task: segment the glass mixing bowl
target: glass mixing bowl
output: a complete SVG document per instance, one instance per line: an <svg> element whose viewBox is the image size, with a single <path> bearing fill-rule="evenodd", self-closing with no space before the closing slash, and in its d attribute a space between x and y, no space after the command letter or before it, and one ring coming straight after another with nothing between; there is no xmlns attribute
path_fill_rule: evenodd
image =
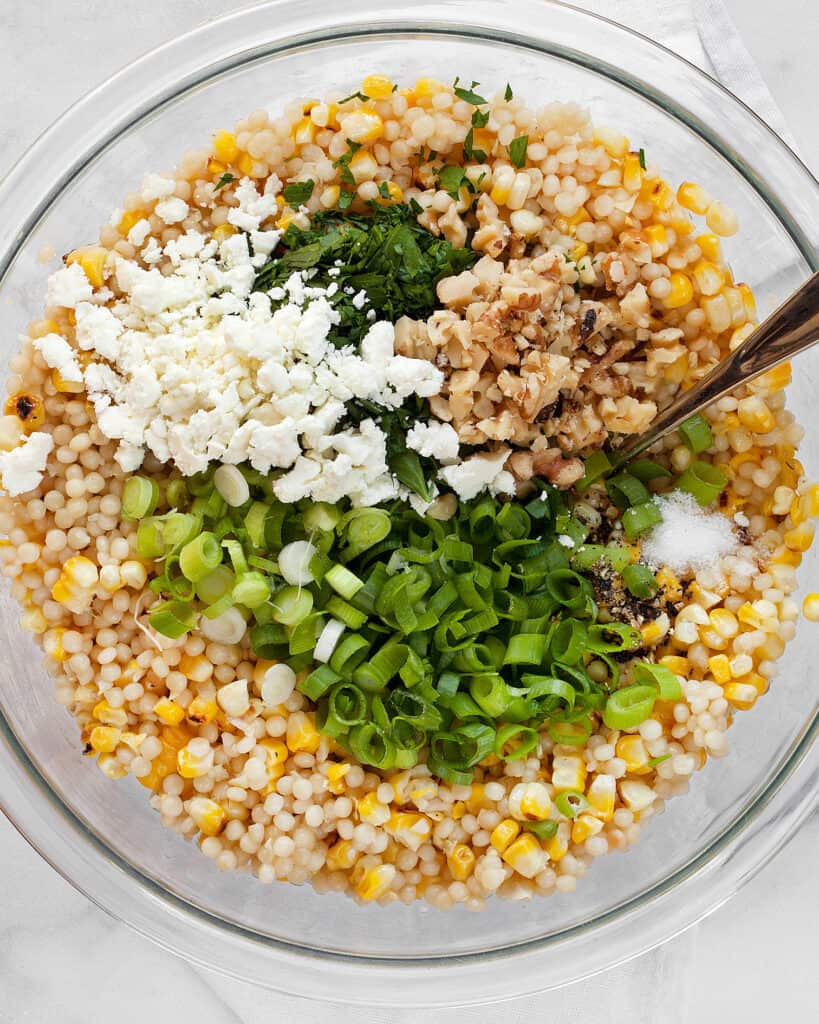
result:
<svg viewBox="0 0 819 1024"><path fill-rule="evenodd" d="M0 800L10 819L56 869L104 909L169 949L225 972L301 995L373 1004L436 1005L485 1001L541 990L611 966L668 938L718 906L779 849L810 811L818 756L811 744L816 728L818 634L805 627L782 659L780 676L753 712L739 715L730 735L731 753L693 778L689 796L673 801L632 852L601 857L573 894L518 903L493 900L481 915L416 906L361 907L340 896L318 896L308 886L263 886L245 874L221 874L197 849L163 828L134 781L112 784L80 753L76 725L56 701L39 652L17 626L18 608L5 598L0 623L6 653L0 671ZM738 211L742 232L726 243L738 277L752 284L764 313L815 269L819 220L819 190L810 174L778 138L736 99L679 57L604 20L542 0L458 0L406 6L390 0L350 0L333 11L304 0L257 6L201 28L141 59L81 101L47 132L8 177L0 191L0 289L5 326L3 363L16 347L15 335L42 307L46 272L37 255L45 244L62 253L95 236L98 225L147 171L170 168L185 149L208 143L211 132L260 107L356 84L376 69L404 82L422 75L479 80L490 91L510 80L516 92L536 104L559 98L589 105L597 121L618 126L673 179L693 178ZM809 428L802 455L809 472L819 469L819 432L813 427L819 353L800 357L789 401ZM808 555L801 579L815 571L816 556Z"/></svg>

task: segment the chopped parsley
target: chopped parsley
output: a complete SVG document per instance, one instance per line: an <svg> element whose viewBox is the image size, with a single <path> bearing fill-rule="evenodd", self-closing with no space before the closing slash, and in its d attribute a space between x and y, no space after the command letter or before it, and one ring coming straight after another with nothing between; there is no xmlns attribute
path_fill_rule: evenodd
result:
<svg viewBox="0 0 819 1024"><path fill-rule="evenodd" d="M465 159L469 160L473 159L482 164L486 159L487 154L483 149L474 149L474 139L473 128L470 128L464 141L463 146L463 150Z"/></svg>
<svg viewBox="0 0 819 1024"><path fill-rule="evenodd" d="M356 182L349 165L352 158L362 145L347 138L348 151L333 162L333 166L339 169L341 181L348 185L355 186Z"/></svg>
<svg viewBox="0 0 819 1024"><path fill-rule="evenodd" d="M504 98L507 102L513 99L513 92L510 84L507 82L504 94Z"/></svg>
<svg viewBox="0 0 819 1024"><path fill-rule="evenodd" d="M474 88L480 83L473 81L469 89L456 86L459 79L456 78L454 86L454 92L457 97L475 106L487 104L487 100L475 92Z"/></svg>
<svg viewBox="0 0 819 1024"><path fill-rule="evenodd" d="M481 111L476 109L472 115L471 123L474 128L484 128L488 123L490 115L488 111Z"/></svg>
<svg viewBox="0 0 819 1024"><path fill-rule="evenodd" d="M459 197L460 187L465 186L474 192L474 188L464 172L462 167L455 165L445 165L438 170L438 182L441 188L445 191L456 201Z"/></svg>
<svg viewBox="0 0 819 1024"><path fill-rule="evenodd" d="M355 193L347 190L342 190L340 193L338 203L338 210L344 210L349 209L355 197Z"/></svg>
<svg viewBox="0 0 819 1024"><path fill-rule="evenodd" d="M365 419L370 418L376 421L386 436L386 459L390 470L400 483L427 501L431 501L433 496L430 483L435 477L438 468L432 459L420 456L406 445L406 434L415 423L426 421L428 414L427 403L416 396L397 409L388 409L372 401L355 399L347 403L345 423L357 426Z"/></svg>
<svg viewBox="0 0 819 1024"><path fill-rule="evenodd" d="M645 150L641 147L639 150L639 163L640 167L644 170L646 169Z"/></svg>
<svg viewBox="0 0 819 1024"><path fill-rule="evenodd" d="M370 97L366 95L359 91L356 91L338 102L339 106L345 104L357 98L364 102L369 101Z"/></svg>
<svg viewBox="0 0 819 1024"><path fill-rule="evenodd" d="M508 149L511 162L517 167L521 168L525 165L529 139L527 134L514 139L509 145Z"/></svg>
<svg viewBox="0 0 819 1024"><path fill-rule="evenodd" d="M236 180L235 176L229 172L226 172L219 178L214 187L214 191L218 191L232 182Z"/></svg>
<svg viewBox="0 0 819 1024"><path fill-rule="evenodd" d="M386 199L391 199L391 194L389 188L389 183L386 181L381 181L378 187L379 194Z"/></svg>
<svg viewBox="0 0 819 1024"><path fill-rule="evenodd" d="M283 190L283 196L288 205L295 208L300 206L308 201L312 195L315 183L313 179L308 180L287 185Z"/></svg>

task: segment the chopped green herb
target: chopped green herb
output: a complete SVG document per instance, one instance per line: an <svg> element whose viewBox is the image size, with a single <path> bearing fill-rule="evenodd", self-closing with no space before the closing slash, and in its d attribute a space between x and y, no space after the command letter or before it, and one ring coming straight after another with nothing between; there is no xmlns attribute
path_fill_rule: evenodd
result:
<svg viewBox="0 0 819 1024"><path fill-rule="evenodd" d="M229 172L225 172L218 180L214 187L214 191L218 191L232 182L236 180L235 176Z"/></svg>
<svg viewBox="0 0 819 1024"><path fill-rule="evenodd" d="M333 162L333 166L339 168L341 182L353 186L357 185L355 179L349 167L350 162L354 154L361 148L361 144L347 139L348 151Z"/></svg>
<svg viewBox="0 0 819 1024"><path fill-rule="evenodd" d="M525 165L529 139L527 134L513 139L508 148L510 158L515 167L521 168Z"/></svg>
<svg viewBox="0 0 819 1024"><path fill-rule="evenodd" d="M381 181L378 187L379 194L384 198L387 199L391 198L389 187L389 183L386 181Z"/></svg>
<svg viewBox="0 0 819 1024"><path fill-rule="evenodd" d="M471 121L472 126L476 128L484 128L488 123L490 115L488 111L481 111L476 109L473 113Z"/></svg>
<svg viewBox="0 0 819 1024"><path fill-rule="evenodd" d="M672 757L672 753L667 753L657 757L652 758L646 762L646 767L651 768L655 767L660 764L668 760Z"/></svg>
<svg viewBox="0 0 819 1024"><path fill-rule="evenodd" d="M507 82L504 94L504 98L507 102L513 99L513 92L511 86Z"/></svg>
<svg viewBox="0 0 819 1024"><path fill-rule="evenodd" d="M461 99L475 106L486 104L487 100L476 93L472 89L456 88L454 90L456 96ZM473 83L473 88L477 83Z"/></svg>
<svg viewBox="0 0 819 1024"><path fill-rule="evenodd" d="M305 181L292 183L283 189L283 196L288 205L292 207L296 207L300 206L308 201L312 195L314 189L315 183L313 179L309 179Z"/></svg>
<svg viewBox="0 0 819 1024"><path fill-rule="evenodd" d="M338 101L340 106L357 98L364 102L369 101L370 97L366 95L359 91L357 91L343 99Z"/></svg>
<svg viewBox="0 0 819 1024"><path fill-rule="evenodd" d="M468 160L475 160L482 164L486 159L487 154L484 150L473 148L474 135L471 127L464 141L463 145L464 157Z"/></svg>
<svg viewBox="0 0 819 1024"><path fill-rule="evenodd" d="M438 175L438 180L440 187L456 200L459 198L459 190L463 185L474 191L474 187L466 176L462 167L453 165L447 165L440 168Z"/></svg>
<svg viewBox="0 0 819 1024"><path fill-rule="evenodd" d="M342 190L339 195L338 206L338 210L347 210L351 205L354 198L354 193L346 190Z"/></svg>
<svg viewBox="0 0 819 1024"><path fill-rule="evenodd" d="M640 167L644 170L646 169L646 165L645 152L642 146L639 150L639 163Z"/></svg>

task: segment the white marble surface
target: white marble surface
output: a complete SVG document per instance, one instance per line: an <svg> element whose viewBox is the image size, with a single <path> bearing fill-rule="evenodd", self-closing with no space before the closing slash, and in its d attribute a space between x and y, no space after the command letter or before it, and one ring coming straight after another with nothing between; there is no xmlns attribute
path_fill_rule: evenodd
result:
<svg viewBox="0 0 819 1024"><path fill-rule="evenodd" d="M421 1016L405 1009L392 1012L333 1011L304 1000L287 999L185 964L108 918L52 871L0 815L0 1021L4 1024L71 1024L109 1019L128 1024L149 1020L217 1024L252 1024L282 1017L309 1022L336 1019L382 1024L415 1024ZM743 1019L751 1024L796 1013L815 1013L819 992L815 960L819 877L814 867L819 840L819 819L814 818L779 856L731 902L680 937L618 970L541 997L534 1010L528 1001L490 1009L443 1012L427 1018L443 1024L547 1019L583 1023L601 1019L676 1024ZM244 5L234 0L43 0L31 5L0 0L0 173L65 106L136 55L205 19ZM766 0L728 0L728 7L810 166L819 166L819 134L816 129L815 97L819 88L819 62L814 58L819 20L812 0L779 0L774 11ZM588 5L652 33L654 3L637 0L599 0ZM697 35L689 30L686 44L693 53Z"/></svg>

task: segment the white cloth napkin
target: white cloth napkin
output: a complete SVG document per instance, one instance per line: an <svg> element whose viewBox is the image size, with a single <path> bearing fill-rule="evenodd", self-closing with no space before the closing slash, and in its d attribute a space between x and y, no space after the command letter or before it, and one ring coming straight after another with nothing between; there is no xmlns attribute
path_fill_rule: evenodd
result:
<svg viewBox="0 0 819 1024"><path fill-rule="evenodd" d="M588 1021L594 1007L603 1007L605 1019L616 1021L628 1019L639 1005L639 1019L672 1024L685 1024L685 970L679 969L694 941L693 929L663 947L602 975L544 995L508 1001L490 1007L424 1011L405 1008L385 1009L322 1004L305 999L264 993L252 985L226 978L201 968L197 971L224 1008L232 1010L241 1024L269 1024L271 1020L297 1021L301 1024L324 1024L331 1020L343 1024L485 1024L539 1024L546 1019L558 1023ZM712 75L737 95L793 147L793 140L782 115L720 0L578 0L574 5L617 21L665 45Z"/></svg>

